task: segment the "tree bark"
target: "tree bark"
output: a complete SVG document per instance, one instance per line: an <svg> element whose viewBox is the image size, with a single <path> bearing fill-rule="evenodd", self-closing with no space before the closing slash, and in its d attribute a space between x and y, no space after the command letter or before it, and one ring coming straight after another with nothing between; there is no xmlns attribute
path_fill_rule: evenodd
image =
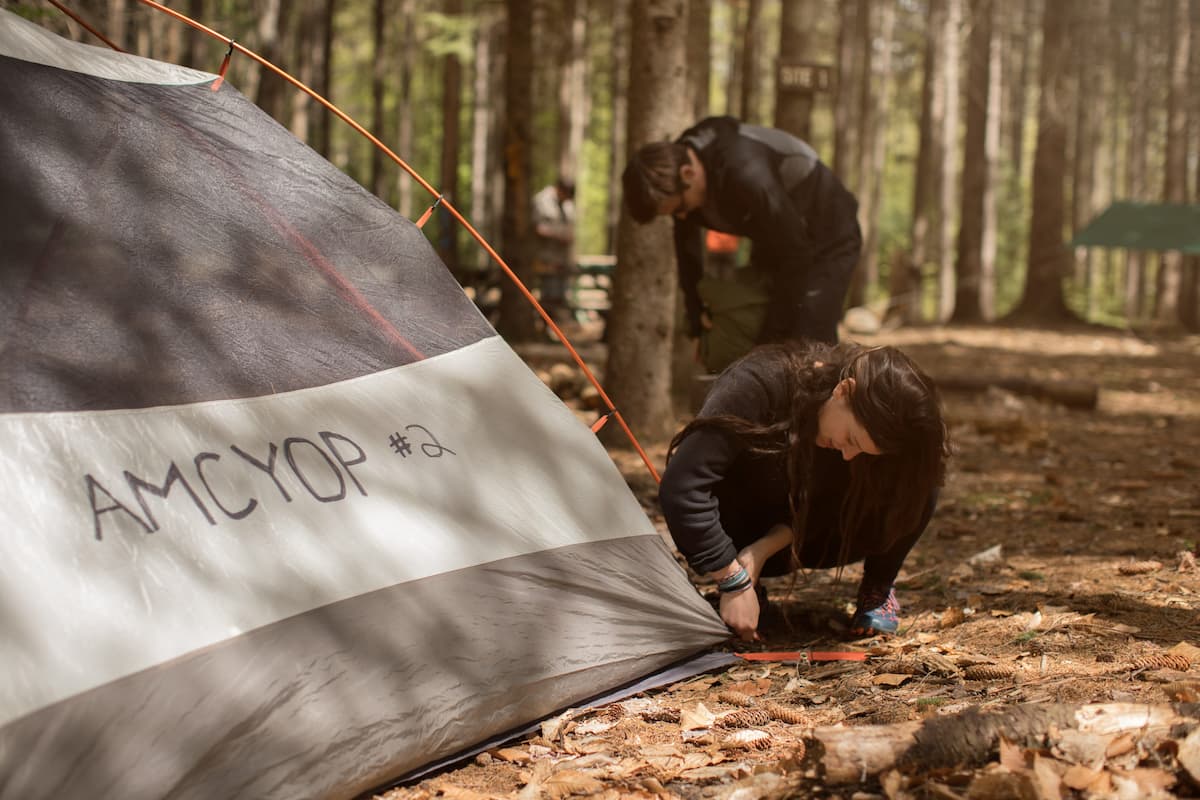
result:
<svg viewBox="0 0 1200 800"><path fill-rule="evenodd" d="M1146 44L1147 26L1142 4L1136 3L1131 10L1133 17L1130 24L1132 32L1129 54L1129 66L1124 73L1129 77L1123 89L1130 99L1129 132L1126 148L1126 196L1133 201L1149 199L1146 188L1147 132L1149 128L1150 92L1145 90L1149 49ZM1144 318L1146 307L1145 257L1141 250L1129 250L1126 255L1124 290L1124 308L1127 321L1133 323Z"/></svg>
<svg viewBox="0 0 1200 800"><path fill-rule="evenodd" d="M1113 703L1087 705L1043 704L1018 705L993 713L971 709L956 715L890 725L815 728L807 741L805 764L816 769L818 776L829 784L841 785L861 783L894 768L920 767L922 771L981 765L996 756L1002 738L1026 748L1052 747L1067 730L1096 738L1100 744L1125 733L1137 736L1139 749L1152 752L1161 741L1172 737L1176 726L1194 727L1200 714L1197 704L1155 705Z"/></svg>
<svg viewBox="0 0 1200 800"><path fill-rule="evenodd" d="M505 187L501 234L502 253L506 262L520 280L529 287L534 283L530 258L530 221L529 208L531 195L532 99L533 78L532 61L532 43L533 13L532 0L506 0L507 16L506 46L504 167ZM506 280L502 288L497 330L510 342L530 341L536 336L536 311L512 282Z"/></svg>
<svg viewBox="0 0 1200 800"><path fill-rule="evenodd" d="M1077 18L1071 34L1076 44L1072 49L1077 59L1076 105L1071 203L1072 233L1078 233L1093 219L1100 209L1096 204L1097 166L1098 152L1101 143L1099 135L1105 98L1100 86L1101 63L1097 55L1102 49L1103 0L1097 0L1086 5L1076 5ZM1090 248L1075 248L1074 255L1075 281L1083 287L1086 300L1085 318L1090 318L1095 311L1095 255Z"/></svg>
<svg viewBox="0 0 1200 800"><path fill-rule="evenodd" d="M607 252L616 253L618 245L618 231L621 209L620 177L626 162L626 140L628 125L628 80L630 73L629 57L630 43L630 0L613 0L611 99L612 129L612 142L610 151L609 200L607 236Z"/></svg>
<svg viewBox="0 0 1200 800"><path fill-rule="evenodd" d="M459 196L458 185L458 173L461 138L462 81L462 64L458 54L452 50L443 57L442 68L441 141L439 190L448 199L457 206ZM439 208L439 212L435 217L437 228L437 250L446 266L458 279L462 279L457 242L460 228L458 222L448 213ZM462 15L462 0L443 0L443 9L448 18L457 19Z"/></svg>
<svg viewBox="0 0 1200 800"><path fill-rule="evenodd" d="M864 246L857 273L861 276L862 295L859 304L864 304L870 300L870 292L879 284L879 221L882 203L883 174L886 168L888 119L892 100L892 54L896 16L895 3L884 2L876 5L880 53L878 59L868 57L867 64L874 64L874 68L867 73L865 86L874 83L875 89L864 109L864 155L865 172L862 183L862 195L859 216L863 229ZM868 24L868 38L864 45L864 49L872 49L873 38Z"/></svg>
<svg viewBox="0 0 1200 800"><path fill-rule="evenodd" d="M858 143L856 119L858 78L857 67L859 60L857 53L861 44L860 37L856 35L857 25L857 3L848 1L838 3L839 15L836 70L837 74L836 89L834 101L834 138L832 160L832 169L846 187L857 196L858 164Z"/></svg>
<svg viewBox="0 0 1200 800"><path fill-rule="evenodd" d="M334 102L332 76L333 39L337 0L323 0L323 16L321 28L322 37L320 47L318 92L330 102ZM329 113L318 114L317 137L314 149L327 159L332 155L332 127L333 115Z"/></svg>
<svg viewBox="0 0 1200 800"><path fill-rule="evenodd" d="M944 71L945 112L942 118L940 176L940 218L939 222L937 316L939 323L948 320L953 310L955 289L954 210L958 194L957 169L958 147L958 129L960 121L960 31L962 23L962 0L947 0L943 30L940 34L944 56L941 61Z"/></svg>
<svg viewBox="0 0 1200 800"><path fill-rule="evenodd" d="M416 0L400 0L398 25L401 32L398 48L398 94L396 102L397 134L397 149L400 154L410 154L413 150L413 120L412 79L415 67L416 33L415 28ZM400 214L410 218L414 216L414 181L408 173L400 170L397 179L397 208Z"/></svg>
<svg viewBox="0 0 1200 800"><path fill-rule="evenodd" d="M950 322L962 324L975 324L985 321L984 304L984 233L985 207L991 188L991 173L987 143L990 104L994 7L993 0L971 0L968 50L967 101L959 235L957 244L955 304Z"/></svg>
<svg viewBox="0 0 1200 800"><path fill-rule="evenodd" d="M761 26L762 0L746 0L747 13L745 22L741 52L742 69L741 73L740 100L741 118L747 122L760 125L763 121L759 112L760 86L760 57L763 51Z"/></svg>
<svg viewBox="0 0 1200 800"><path fill-rule="evenodd" d="M1063 242L1065 217L1064 194L1064 166L1067 128L1064 114L1069 92L1069 76L1067 46L1067 24L1072 3L1068 0L1045 3L1042 22L1043 29L1037 143L1034 162L1033 195L1027 275L1022 297L1010 317L1014 320L1041 323L1070 320L1072 316L1066 305L1063 284L1069 262L1069 253Z"/></svg>
<svg viewBox="0 0 1200 800"><path fill-rule="evenodd" d="M742 75L747 63L743 47L746 19L741 10L744 4L739 1L728 3L730 37L728 55L728 71L725 96L726 102L725 113L739 118L746 112L740 102L741 98Z"/></svg>
<svg viewBox="0 0 1200 800"><path fill-rule="evenodd" d="M918 321L921 314L922 278L931 250L931 224L936 217L933 199L939 187L941 116L944 112L944 93L938 33L944 24L945 0L930 0L926 7L921 104L918 134L918 151L914 169L912 219L910 230L911 247L907 257L895 259L889 277L889 307L885 319L890 322L908 324Z"/></svg>
<svg viewBox="0 0 1200 800"><path fill-rule="evenodd" d="M676 283L671 220L662 217L646 225L636 225L626 212L621 218L611 315L608 325L609 355L605 371L607 390L635 434L652 440L665 439L672 431L675 419L671 405L671 352L675 314ZM656 0L634 3L632 22L633 41L629 83L629 115L628 144L631 154L646 143L672 137L683 127L687 112L686 35L688 28L687 3L682 0ZM616 432L605 440L617 443Z"/></svg>
<svg viewBox="0 0 1200 800"><path fill-rule="evenodd" d="M795 63L816 63L818 59L813 22L817 18L819 10L817 0L793 0L782 3L780 27L780 64ZM814 90L808 88L785 90L777 76L774 126L791 133L811 144L811 121L816 96Z"/></svg>
<svg viewBox="0 0 1200 800"><path fill-rule="evenodd" d="M387 41L386 33L390 16L388 12L388 0L373 0L372 8L373 16L372 35L371 114L370 130L383 141L388 141L385 129L385 88L388 77ZM385 156L379 148L371 147L369 187L373 194L387 202L387 190L384 160Z"/></svg>
<svg viewBox="0 0 1200 800"><path fill-rule="evenodd" d="M1164 200L1169 203L1186 203L1188 194L1186 154L1187 142L1187 106L1188 90L1187 79L1190 39L1190 32L1188 0L1165 0L1163 21L1168 32L1168 72L1169 76L1165 167L1164 178ZM1180 251L1169 251L1163 254L1157 301L1156 322L1169 326L1181 324L1181 302L1183 255Z"/></svg>
<svg viewBox="0 0 1200 800"><path fill-rule="evenodd" d="M480 17L476 32L473 60L472 111L470 218L473 226L490 240L492 232L490 210L488 202L488 176L492 171L493 155L491 146L494 117L492 110L494 99L492 93L492 52L497 32L497 23L490 12L484 11ZM483 248L477 248L477 259L474 265L477 272L487 269L490 257Z"/></svg>
<svg viewBox="0 0 1200 800"><path fill-rule="evenodd" d="M586 49L588 4L587 0L571 0L563 6L566 26L563 39L564 57L559 86L559 147L557 169L559 175L573 179L579 178L585 126L589 111L587 86L587 54ZM582 196L577 196L575 200L578 218L584 218Z"/></svg>
<svg viewBox="0 0 1200 800"><path fill-rule="evenodd" d="M317 91L315 87L316 59L320 37L320 6L316 0L300 0L297 10L296 27L293 43L292 62L295 66L295 74L298 80ZM318 106L306 93L296 92L291 108L289 127L294 136L311 145L310 135L311 115Z"/></svg>
<svg viewBox="0 0 1200 800"><path fill-rule="evenodd" d="M285 52L282 21L291 17L293 4L288 0L266 0L260 8L258 24L259 53L268 61L282 68L287 66L282 57ZM277 120L286 120L284 104L285 94L290 88L284 79L265 69L260 69L255 101L257 105Z"/></svg>
<svg viewBox="0 0 1200 800"><path fill-rule="evenodd" d="M689 93L691 100L691 116L693 120L699 120L709 116L709 98L711 83L712 38L711 34L712 14L712 0L690 0L689 11L689 30L687 40L688 77Z"/></svg>

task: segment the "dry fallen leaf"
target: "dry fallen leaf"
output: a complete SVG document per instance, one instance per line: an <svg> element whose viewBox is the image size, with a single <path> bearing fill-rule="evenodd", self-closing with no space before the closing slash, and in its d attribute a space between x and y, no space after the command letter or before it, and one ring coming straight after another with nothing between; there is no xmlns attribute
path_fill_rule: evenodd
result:
<svg viewBox="0 0 1200 800"><path fill-rule="evenodd" d="M878 685L896 687L901 685L914 677L908 674L888 673L883 673L873 676L872 681L873 684Z"/></svg>
<svg viewBox="0 0 1200 800"><path fill-rule="evenodd" d="M510 763L525 764L529 763L531 759L531 755L527 750L516 748L503 748L490 752L493 757Z"/></svg>
<svg viewBox="0 0 1200 800"><path fill-rule="evenodd" d="M715 720L715 714L702 703L697 702L695 705L682 708L680 712L680 728L685 731L692 730L706 729L712 726Z"/></svg>
<svg viewBox="0 0 1200 800"><path fill-rule="evenodd" d="M1068 768L1064 774L1062 780L1063 784L1069 788L1078 791L1086 790L1098 781L1103 774L1103 769L1093 769L1080 765L1073 765Z"/></svg>
<svg viewBox="0 0 1200 800"><path fill-rule="evenodd" d="M556 772L549 776L542 784L543 789L548 796L554 798L561 798L576 794L585 795L594 795L603 789L603 784L595 778L577 770L565 769Z"/></svg>

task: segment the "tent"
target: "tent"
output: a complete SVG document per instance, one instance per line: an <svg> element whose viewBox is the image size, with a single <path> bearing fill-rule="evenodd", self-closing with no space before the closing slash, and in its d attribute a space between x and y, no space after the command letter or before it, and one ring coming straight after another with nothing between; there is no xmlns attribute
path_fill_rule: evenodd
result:
<svg viewBox="0 0 1200 800"><path fill-rule="evenodd" d="M1142 203L1118 200L1075 235L1071 242L1072 247L1109 247L1160 251L1177 250L1185 253L1200 254L1200 205L1156 203Z"/></svg>
<svg viewBox="0 0 1200 800"><path fill-rule="evenodd" d="M415 227L314 153L216 76L67 41L0 10L0 595L0 798L207 798L348 797L709 647L728 633L690 583L595 438L532 374L478 313Z"/></svg>

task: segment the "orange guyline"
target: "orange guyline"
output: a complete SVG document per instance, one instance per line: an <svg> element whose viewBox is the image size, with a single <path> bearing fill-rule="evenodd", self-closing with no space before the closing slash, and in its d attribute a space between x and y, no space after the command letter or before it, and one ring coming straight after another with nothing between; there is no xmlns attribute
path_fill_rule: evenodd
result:
<svg viewBox="0 0 1200 800"><path fill-rule="evenodd" d="M542 305L500 255L454 206L412 167L363 126L328 100L289 73L230 38L179 12L152 0L138 0L143 4L169 16L226 44L230 50L243 54L280 77L316 101L363 136L407 173L435 199L434 206L441 204L468 232L484 249L537 312L567 350L588 381L598 392L609 413L598 420L596 430L610 416L617 421L656 482L660 482L660 475L616 406L578 352ZM57 0L48 1L87 29L115 50L121 50ZM418 226L429 216L427 211Z"/></svg>

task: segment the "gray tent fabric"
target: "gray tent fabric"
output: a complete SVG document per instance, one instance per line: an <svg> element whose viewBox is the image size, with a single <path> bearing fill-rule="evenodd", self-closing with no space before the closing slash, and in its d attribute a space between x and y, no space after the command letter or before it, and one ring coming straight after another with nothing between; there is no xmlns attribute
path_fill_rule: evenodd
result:
<svg viewBox="0 0 1200 800"><path fill-rule="evenodd" d="M215 76L67 41L0 10L0 531L0 650L0 798L348 798L602 691L642 677L725 639L729 632L695 589L591 432L523 364L467 299L418 229L338 171Z"/></svg>

